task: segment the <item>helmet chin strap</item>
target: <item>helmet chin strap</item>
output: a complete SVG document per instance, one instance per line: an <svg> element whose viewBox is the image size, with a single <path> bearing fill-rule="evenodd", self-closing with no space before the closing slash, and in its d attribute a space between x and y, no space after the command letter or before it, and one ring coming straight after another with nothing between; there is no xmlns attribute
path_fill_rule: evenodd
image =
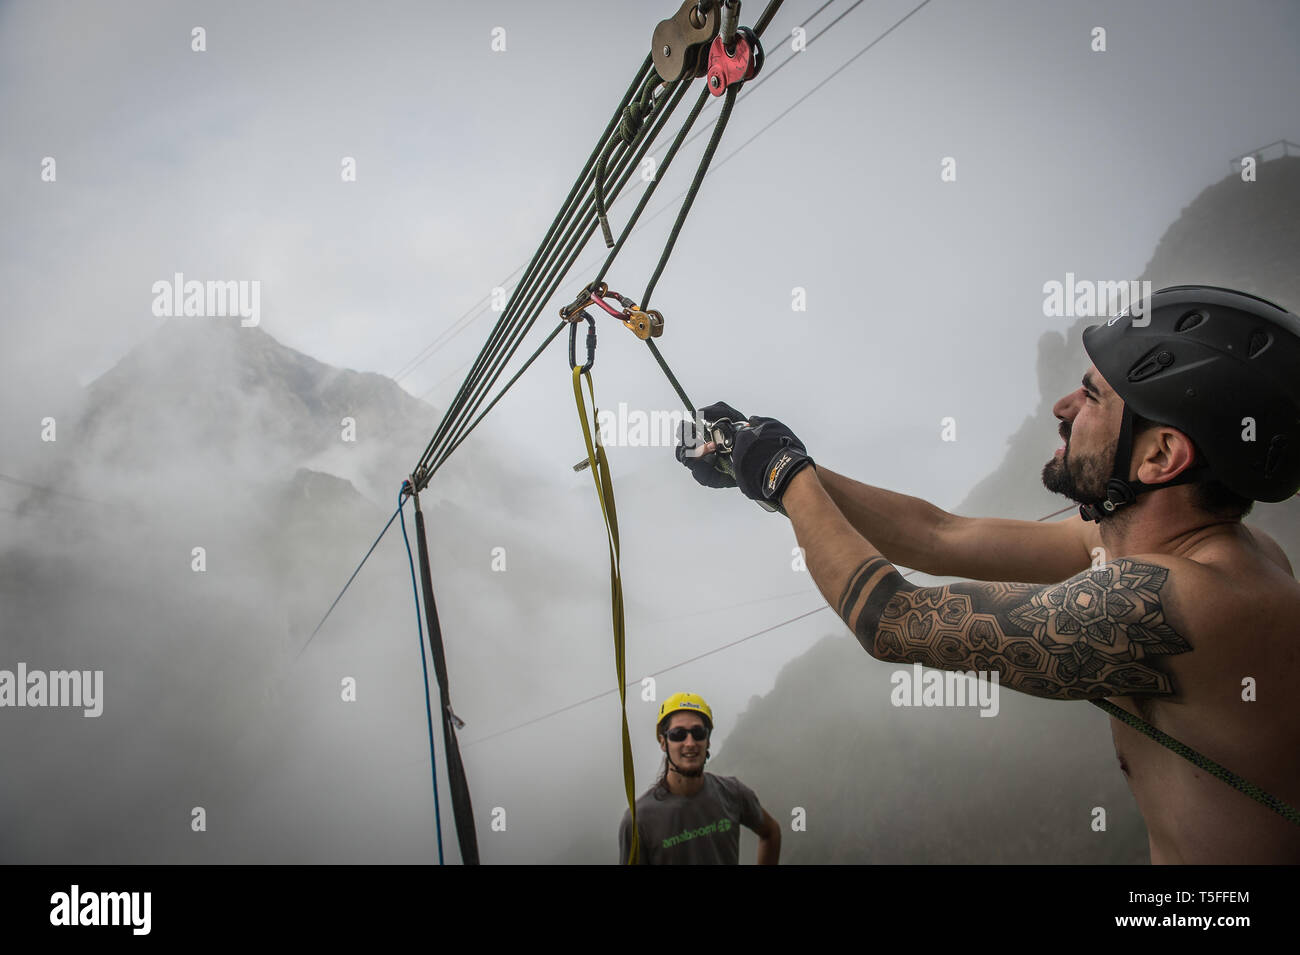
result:
<svg viewBox="0 0 1300 955"><path fill-rule="evenodd" d="M1134 479L1127 478L1128 469L1132 456L1134 415L1129 405L1125 403L1111 476L1107 482L1106 497L1097 501L1080 505L1080 515L1084 521L1100 522L1122 508L1134 503L1139 495L1154 490L1193 482L1201 478L1204 467L1203 459L1197 462L1173 479L1161 484L1150 484Z"/></svg>

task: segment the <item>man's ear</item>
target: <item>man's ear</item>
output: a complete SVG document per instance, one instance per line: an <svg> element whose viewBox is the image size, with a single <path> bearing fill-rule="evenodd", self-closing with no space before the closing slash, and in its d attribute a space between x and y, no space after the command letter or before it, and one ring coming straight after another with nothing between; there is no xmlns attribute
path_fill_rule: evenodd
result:
<svg viewBox="0 0 1300 955"><path fill-rule="evenodd" d="M666 737L662 735L658 735L658 739L660 747L662 751L666 752Z"/></svg>

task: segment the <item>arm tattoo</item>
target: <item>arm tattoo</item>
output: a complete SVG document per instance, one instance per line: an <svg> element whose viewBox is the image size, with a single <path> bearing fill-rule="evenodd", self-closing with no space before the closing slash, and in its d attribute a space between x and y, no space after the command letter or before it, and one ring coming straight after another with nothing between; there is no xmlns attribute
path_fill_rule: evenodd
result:
<svg viewBox="0 0 1300 955"><path fill-rule="evenodd" d="M903 578L884 557L877 556L866 560L851 574L837 606L837 612L855 634L866 650L874 656L873 647L860 625L874 623L888 602L897 593L917 590ZM867 596L866 603L854 614L865 589ZM871 587L865 586L872 581Z"/></svg>
<svg viewBox="0 0 1300 955"><path fill-rule="evenodd" d="M1006 686L1038 696L1062 699L1085 699L1113 695L1173 693L1171 677L1143 660L1149 657L1187 652L1192 645L1168 623L1166 609L1168 568L1123 557L1055 585L971 582L924 588L908 584L883 557L864 561L850 577L837 609L864 648L878 659L894 662L917 662L937 668L997 671Z"/></svg>

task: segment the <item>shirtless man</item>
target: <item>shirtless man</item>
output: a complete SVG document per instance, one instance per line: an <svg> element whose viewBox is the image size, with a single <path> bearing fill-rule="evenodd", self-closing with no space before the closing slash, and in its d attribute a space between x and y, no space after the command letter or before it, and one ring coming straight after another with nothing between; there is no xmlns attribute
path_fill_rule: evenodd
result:
<svg viewBox="0 0 1300 955"><path fill-rule="evenodd" d="M734 432L729 479L718 474L719 446L685 431L677 454L703 485L737 484L746 495L786 512L818 588L873 657L892 663L918 662L941 669L998 671L1002 685L1051 700L1108 699L1291 805L1300 805L1300 592L1287 557L1271 538L1240 523L1254 500L1281 502L1300 490L1300 319L1269 302L1225 289L1186 286L1160 290L1142 308L1085 330L1084 346L1093 362L1079 387L1054 405L1064 443L1043 470L1044 485L1080 503L1080 515L1055 523L959 517L916 498L862 484L816 465L786 425L754 416ZM1153 863L1300 863L1300 827L1113 718L1115 749L1148 829ZM901 577L894 563L932 574L990 581L917 588ZM745 418L724 404L700 410L705 421ZM1092 570L1096 547L1105 563Z"/></svg>

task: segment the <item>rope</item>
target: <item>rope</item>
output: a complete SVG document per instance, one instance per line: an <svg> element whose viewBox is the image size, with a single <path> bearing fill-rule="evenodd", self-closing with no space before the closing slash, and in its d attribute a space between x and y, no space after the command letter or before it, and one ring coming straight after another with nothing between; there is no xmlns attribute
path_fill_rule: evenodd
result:
<svg viewBox="0 0 1300 955"><path fill-rule="evenodd" d="M645 674L646 677L658 676L709 656L718 653L822 611L830 609L828 603L730 642L659 670ZM466 748L522 729L576 708L603 698L618 691L614 690L607 690L551 711L523 722L469 741L465 744ZM625 684L626 689L636 685L638 681Z"/></svg>
<svg viewBox="0 0 1300 955"><path fill-rule="evenodd" d="M580 204L575 198L595 180L601 157L610 150L611 136L616 137L609 156L622 173L612 195L621 191L689 85L679 81L673 94L652 99L649 108L655 119L653 132L648 136L644 115L634 124L631 115L643 112L647 94L654 86L652 59L648 56L624 96L543 243L534 256L506 308L412 473L419 477L419 491L446 458L449 448L457 447L468 433L465 427L534 324L542 304L553 296L562 276L569 269L598 224L590 219L597 202L594 195ZM759 22L764 28L784 0L771 0ZM632 148L623 137L636 126L640 126ZM587 227L575 243L575 235L585 223ZM600 189L600 201L605 203L607 190ZM645 192L651 193L659 181L658 177ZM537 277L549 268L549 273L539 282ZM680 148L681 136L674 147Z"/></svg>
<svg viewBox="0 0 1300 955"><path fill-rule="evenodd" d="M536 268L548 271L540 282L530 278L527 283L521 281L496 328L422 458L421 464L430 466L429 474L445 460L447 447L458 444L465 433L464 422L474 412L534 324L543 304L554 295L564 274L570 269L597 226L590 216L595 202L589 197L572 215L563 235L544 257L535 257ZM644 126L635 147L616 154L615 161L619 176L616 191L621 190L635 171L635 166L661 131L685 90L684 84L674 96L659 98L654 126L648 133Z"/></svg>
<svg viewBox="0 0 1300 955"><path fill-rule="evenodd" d="M387 522L333 602L296 656L295 661L299 658L320 630L349 587L386 533L395 519L401 511L400 505Z"/></svg>
<svg viewBox="0 0 1300 955"><path fill-rule="evenodd" d="M473 416L532 327L543 303L554 295L561 277L572 265L598 223L590 222L591 211L620 192L688 87L680 81L672 95L650 96L658 83L648 56L623 98L565 202L470 371L412 473L418 476L419 490L482 418ZM622 172L615 190L597 189L586 202L579 203L576 197L603 175L611 159ZM770 0L755 32L765 28L784 0ZM630 231L631 223L601 271L608 268ZM646 109L655 119L653 133L646 135ZM660 180L656 178L642 196L644 202ZM679 395L691 405L679 383L674 384ZM627 135L634 133L635 149L627 145ZM679 136L673 151L681 148L684 138ZM589 223L589 228L575 236L582 224ZM703 106L705 91L698 106Z"/></svg>
<svg viewBox="0 0 1300 955"><path fill-rule="evenodd" d="M697 417L697 410L674 374L652 339L646 339L647 346L663 371L673 388L693 419Z"/></svg>
<svg viewBox="0 0 1300 955"><path fill-rule="evenodd" d="M686 141L686 135L694 124L710 97L708 91L704 88L667 152L663 162L658 168L655 178L649 183L636 207L615 244L597 273L594 281L599 282L603 279L632 232L637 221L655 192L675 157ZM685 95L687 84L680 84L676 96L678 101Z"/></svg>
<svg viewBox="0 0 1300 955"><path fill-rule="evenodd" d="M639 835L636 823L635 777L626 705L626 650L623 594L621 580L619 536L614 494L607 459L600 438L594 389L590 373L575 365L572 371L575 400L587 450L588 461L606 525L609 552L611 600L616 675L621 707L622 758L625 791L631 819L631 844L628 865L637 865L639 856ZM589 428L582 392L583 378L591 395L593 425Z"/></svg>
<svg viewBox="0 0 1300 955"><path fill-rule="evenodd" d="M466 392L465 384L473 385L478 383L486 376L489 380L489 384L499 378L500 370L493 371L489 368L492 358L500 352L490 352L486 345L484 351L480 356L479 360L475 362L475 368L467 378L456 398L449 409L443 423L439 428L439 432L430 443L422 457L422 464L433 460L435 446L441 441L441 445L444 449L458 447L467 431L460 431L457 437L445 438L445 426L456 419L456 404ZM618 111L606 131L606 137L610 133L618 130L626 120L629 109L634 107L639 100L634 100L634 94L639 85L647 79L647 72L650 68L647 61L629 89ZM841 72L849 65L923 7L928 4L929 0L924 1L893 25L850 59L801 98L796 105L803 102ZM590 172L576 183L560 213L552 225L552 229L547 238L552 239L557 226L573 217L571 205L573 198L578 192L580 188L585 188L586 183L590 178ZM675 390L686 406L693 409L691 402L680 385L667 367L653 342L649 342L652 352L664 370ZM741 98L763 82L770 78L779 69L794 58L798 54L791 54L776 68L767 70L764 74L751 83L745 84L746 88L741 92ZM738 152L791 111L787 109L779 115L748 140L722 160L717 163L715 170L735 156ZM824 35L860 4L861 0L857 1L828 25L808 40L809 44ZM755 32L761 34L775 13L779 3L773 3L765 12L758 22ZM521 299L522 295L520 289L523 289L530 278L530 274L526 273L510 302L507 307L507 312L511 312L511 306ZM504 313L502 317L489 340L489 346L499 342L498 334L506 327L502 323L507 319ZM823 3L800 25L806 25L826 9L829 3ZM529 268L530 272L534 272L541 257L542 248L530 263ZM681 142L681 146L689 145L698 135L687 138ZM594 158L604 147L599 143L593 153ZM651 192L659 180L655 179L646 193ZM654 135L650 137L651 141L656 137L663 124L661 122ZM602 275L612 260L612 256L602 268ZM524 335L531 327L532 321L529 321L523 331ZM472 402L475 408L481 402L482 398L480 397ZM429 469L430 474L441 464L441 461ZM468 419L473 413L472 408L463 418ZM572 227L565 237L567 239L572 236ZM625 229L625 236L631 234ZM509 353L513 356L513 347ZM667 162L660 169L666 168ZM552 290L547 296L554 294ZM657 213L652 218L656 217L661 213ZM476 427L480 416L475 422ZM490 369L485 374L484 369ZM552 261L556 258L553 253ZM643 196L643 201L648 197ZM641 213L638 209L637 216ZM593 161L589 158L589 164ZM566 210L570 214L566 216ZM573 265L571 260L569 266Z"/></svg>
<svg viewBox="0 0 1300 955"><path fill-rule="evenodd" d="M733 158L742 150L800 105L821 89L905 22L931 2L931 0L924 0L846 61L807 92L746 140L738 147L717 163L715 171Z"/></svg>
<svg viewBox="0 0 1300 955"><path fill-rule="evenodd" d="M1137 730L1168 749L1295 824L1300 825L1300 810L1277 798L1188 746L1158 729L1148 722L1107 700L1102 699L1089 701L1116 719Z"/></svg>
<svg viewBox="0 0 1300 955"><path fill-rule="evenodd" d="M605 132L606 140L603 147L598 143L593 155L595 162L589 157L588 166L594 187L591 202L611 252L600 272L597 281L604 275L621 249L659 181L659 175L653 180L616 244L607 223L605 187L606 167L610 158L619 147L630 147L644 131L645 114L654 108L651 104L652 91L657 84L654 75L649 74L648 58ZM574 389L588 451L588 458L600 498L610 540L611 582L615 636L616 667L619 677L619 690L623 711L624 761L625 781L630 809L633 815L633 847L630 862L636 859L635 803L631 773L630 739L627 726L622 593L618 567L618 546L616 516L604 453L598 435L594 447L586 420L581 393L581 370L574 368ZM433 460L431 455L440 438L451 430L448 426L467 405L472 408L464 417L471 416L487 390L483 389L471 403L465 400L481 381L484 369L493 368L488 377L488 389L501 373L500 367L511 357L535 320L536 315L521 322L507 321L507 313L502 317L470 374L466 380L421 460L421 467ZM1300 824L1300 811L1253 785L1202 754L1169 736L1145 721L1105 700L1093 700L1094 705L1230 785L1293 822ZM723 107L711 138L680 208L678 215L655 270L641 298L641 308L647 308L653 291L662 275L704 178L708 173L713 157L734 106L738 87L732 86L727 92ZM783 112L743 143L719 163L719 167L835 77L930 2L923 0L919 4ZM454 440L446 446L429 472L429 477L462 442L564 327L562 322L476 419L465 429L460 430ZM535 256L506 310L517 301L529 297L519 291L528 283L547 243L556 235L566 210L572 211L572 202L589 173L584 170L548 234L547 240ZM697 411L653 341L647 338L647 345L677 394L693 416ZM664 170L686 140L685 136L702 110L708 94L705 90L678 135L663 165ZM772 0L755 26L755 32L761 35L781 5L782 0ZM680 100L687 84L676 84L678 88L674 97L664 96L656 103L668 101L671 107L664 112L664 120ZM821 36L861 4L859 0L816 35ZM627 172L615 191L621 190L630 172L631 164L625 162L622 168ZM625 161L632 152L631 148L625 148L621 156ZM641 139L642 155L651 140ZM588 387L592 394L593 410L595 401L589 375L587 377ZM515 341L507 350L503 344L509 337ZM632 96L639 83L641 88L639 96ZM823 4L812 16L819 14L828 4ZM568 264L570 268L577 255L575 251ZM615 132L614 138L608 139L611 131ZM498 360L504 350L504 361ZM555 276L553 267L549 279ZM572 225L567 235L572 236Z"/></svg>
<svg viewBox="0 0 1300 955"><path fill-rule="evenodd" d="M437 839L439 866L444 865L444 857L441 827L439 795L437 781L437 760L433 734L427 658L425 654L423 626L420 616L420 601L413 557L405 523L405 517L403 509L404 497L408 484L404 484L399 493L398 511L402 513L402 531L407 553L415 602L417 621L418 643L420 651L426 707L431 770L435 813L435 828Z"/></svg>
<svg viewBox="0 0 1300 955"><path fill-rule="evenodd" d="M604 196L606 163L614 147L620 142L629 146L633 144L641 130L644 119L651 112L653 89L662 83L656 72L652 72L645 82L638 98L625 107L617 127L617 136L607 143L596 165L593 196L597 218L600 224L607 247L613 247L614 243L608 222Z"/></svg>
<svg viewBox="0 0 1300 955"><path fill-rule="evenodd" d="M391 377L398 381L412 373L414 369L437 353L448 341L468 328L472 321L485 313L490 295L484 295L455 322L436 337ZM739 102L769 80L786 65L797 58L797 53L791 52L776 66L767 65L760 76L746 83L738 98ZM826 27L806 40L806 46L811 46L864 0L857 0L854 4ZM805 20L798 26L806 27L836 1L827 0ZM469 366L472 362L467 362L458 369L427 390L421 397L426 398L444 381ZM496 284L503 287L507 286L513 277L523 272L527 265L521 264L509 275ZM684 140L683 147L688 146L705 133L702 130ZM652 215L651 219L657 218L666 208ZM623 198L626 193L616 197L616 201Z"/></svg>
<svg viewBox="0 0 1300 955"><path fill-rule="evenodd" d="M542 244L526 266L520 266L513 274L524 272L516 291L529 280L529 273L540 257L549 240L556 234L562 221L567 220L566 211L571 211L571 205L575 197L585 189L592 163L602 148L602 144L617 126L623 110L632 98L634 92L652 66L652 57L646 57L621 101L620 109L610 121L594 148L581 174L574 184L547 232ZM449 337L447 329L421 351L417 357L405 365L394 378L398 379L406 374L427 357L444 337ZM488 299L490 295L479 300L456 324L460 323L479 305ZM509 281L509 275L500 285L504 286Z"/></svg>
<svg viewBox="0 0 1300 955"><path fill-rule="evenodd" d="M697 194L732 112L739 86L733 84L726 91L724 104L714 128L714 132L702 158L654 272L641 298L641 308L648 308L653 290L664 270Z"/></svg>
<svg viewBox="0 0 1300 955"><path fill-rule="evenodd" d="M460 408L478 374L488 363L501 339L510 327L513 316L512 308L531 286L542 262L569 221L577 210L574 204L577 196L585 192L594 173L595 163L605 142L614 131L624 110L647 75L653 68L651 55L647 54L587 161L525 271L515 292L480 353L474 368L466 379L421 459L421 466L427 461L440 437L460 413Z"/></svg>
<svg viewBox="0 0 1300 955"><path fill-rule="evenodd" d="M463 387L465 417L471 414L531 327L543 303L553 295L562 277L594 230L596 224L590 220L593 201L588 197L581 206L571 209L555 241L535 260L534 267L517 288L474 369ZM629 166L637 157L631 149L625 149L617 154L615 161L621 173L618 189L622 188L630 176ZM454 434L458 409L453 407L449 412L440 433L435 439ZM674 103L670 101L655 122L658 130L670 114ZM448 437L443 446L455 439ZM425 460L431 460L431 455L426 454ZM586 224L586 231L578 232Z"/></svg>
<svg viewBox="0 0 1300 955"><path fill-rule="evenodd" d="M558 251L551 256L552 264L544 286L533 293L531 298L523 302L523 310L530 313L520 320L524 324L516 343L499 363L503 367L536 319L542 303L554 295L562 276L570 269L595 229L594 221L588 224L585 234L575 240L571 238L581 222L574 220L565 239L569 247L562 253ZM617 188L621 189L632 175L634 164L649 147L650 143L662 128L676 106L685 90L684 85L670 100L664 110L655 121L655 128L648 136L644 135L636 155L630 153L621 162L623 172ZM430 458L430 475L440 466L468 432L462 426L455 433L457 437L443 442L442 449L437 459ZM471 415L490 386L490 381L481 386L479 395L468 405ZM588 215L592 204L589 199L584 208L584 215ZM564 261L555 261L562 254L568 258ZM510 305L517 303L519 290ZM501 373L495 370L493 380Z"/></svg>
<svg viewBox="0 0 1300 955"><path fill-rule="evenodd" d="M753 29L756 35L761 36L781 6L783 0L772 0L768 5L760 16Z"/></svg>
<svg viewBox="0 0 1300 955"><path fill-rule="evenodd" d="M550 334L524 363L518 371L479 415L456 442L447 449L445 453L430 470L430 476L435 473L501 399L505 394L568 324L562 321Z"/></svg>
<svg viewBox="0 0 1300 955"><path fill-rule="evenodd" d="M53 486L39 484L4 474L0 474L0 482L7 483L59 496L84 503L103 505L104 502L75 495Z"/></svg>

